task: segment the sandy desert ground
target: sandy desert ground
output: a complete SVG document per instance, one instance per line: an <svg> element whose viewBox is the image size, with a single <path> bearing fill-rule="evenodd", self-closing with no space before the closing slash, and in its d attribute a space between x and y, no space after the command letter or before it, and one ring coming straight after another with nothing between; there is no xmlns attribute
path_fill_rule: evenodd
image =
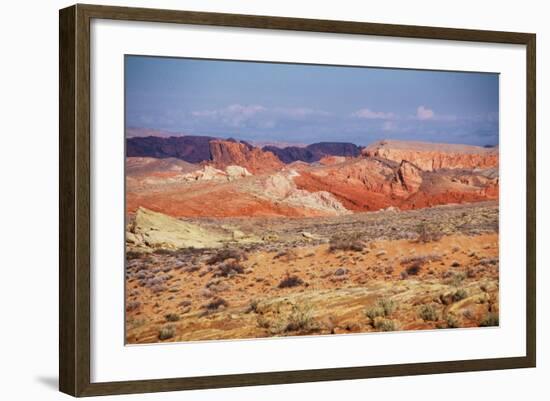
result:
<svg viewBox="0 0 550 401"><path fill-rule="evenodd" d="M498 203L493 201L470 204L439 206L408 211L388 210L333 216L298 218L225 218L222 225L219 218L191 218L177 219L140 207L128 224L136 235L149 232L153 242L159 232L166 238L181 232L211 242L173 250L159 248L151 252L129 251L126 272L126 343L151 343L163 341L214 340L321 334L335 334L398 330L439 329L498 325L499 295L498 266Z"/></svg>

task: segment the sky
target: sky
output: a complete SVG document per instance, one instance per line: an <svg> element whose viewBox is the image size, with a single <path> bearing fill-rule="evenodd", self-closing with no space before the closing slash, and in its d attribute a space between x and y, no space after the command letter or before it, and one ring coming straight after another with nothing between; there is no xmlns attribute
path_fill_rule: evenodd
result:
<svg viewBox="0 0 550 401"><path fill-rule="evenodd" d="M305 144L325 141L346 142L364 145L383 139L393 139L480 145L497 145L499 141L499 79L498 74L291 64L135 56L125 56L126 128L145 128L189 135L207 135L260 142L280 142Z"/></svg>

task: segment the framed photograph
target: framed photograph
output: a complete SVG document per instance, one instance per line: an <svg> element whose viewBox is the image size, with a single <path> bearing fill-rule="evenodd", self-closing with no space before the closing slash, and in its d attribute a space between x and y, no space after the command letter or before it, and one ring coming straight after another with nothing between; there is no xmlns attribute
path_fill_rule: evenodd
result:
<svg viewBox="0 0 550 401"><path fill-rule="evenodd" d="M535 34L274 17L81 5L60 10L60 391L76 396L132 393L534 367L536 359L535 268Z"/></svg>

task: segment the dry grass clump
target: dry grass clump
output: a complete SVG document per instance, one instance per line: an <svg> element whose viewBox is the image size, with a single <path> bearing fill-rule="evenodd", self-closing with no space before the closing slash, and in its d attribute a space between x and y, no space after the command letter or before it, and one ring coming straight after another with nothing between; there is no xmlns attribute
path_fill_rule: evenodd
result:
<svg viewBox="0 0 550 401"><path fill-rule="evenodd" d="M490 327L499 326L499 314L497 313L489 312L480 323L479 326L482 327Z"/></svg>
<svg viewBox="0 0 550 401"><path fill-rule="evenodd" d="M468 294L466 290L462 289L458 289L452 296L453 302L457 302L464 299L468 297Z"/></svg>
<svg viewBox="0 0 550 401"><path fill-rule="evenodd" d="M425 321L437 321L438 319L438 314L436 308L432 305L422 305L419 311L419 316Z"/></svg>
<svg viewBox="0 0 550 401"><path fill-rule="evenodd" d="M362 240L362 235L359 233L340 233L342 234L337 234L331 237L329 243L329 252L342 251L352 251L359 252L363 251L365 245Z"/></svg>
<svg viewBox="0 0 550 401"><path fill-rule="evenodd" d="M226 300L222 298L215 298L207 304L205 305L205 309L208 311L213 311L217 310L221 308L224 308L228 306L228 304Z"/></svg>
<svg viewBox="0 0 550 401"><path fill-rule="evenodd" d="M180 318L179 314L174 313L170 313L165 315L165 319L169 322L175 322L180 320Z"/></svg>
<svg viewBox="0 0 550 401"><path fill-rule="evenodd" d="M289 288L298 286L303 284L304 283L302 279L295 275L291 275L287 272L285 276L281 281L278 286L278 288Z"/></svg>
<svg viewBox="0 0 550 401"><path fill-rule="evenodd" d="M460 323L458 319L455 315L451 314L450 313L447 317L446 321L448 329L449 328L456 328L460 327Z"/></svg>
<svg viewBox="0 0 550 401"><path fill-rule="evenodd" d="M387 317L391 315L395 311L397 307L396 303L392 300L388 298L382 298L377 301L375 306L370 308L365 311L365 315L373 321L378 317Z"/></svg>
<svg viewBox="0 0 550 401"><path fill-rule="evenodd" d="M165 340L174 337L175 333L175 328L172 326L164 326L166 327L162 327L159 331L159 335L158 336L159 340Z"/></svg>
<svg viewBox="0 0 550 401"><path fill-rule="evenodd" d="M126 303L126 311L129 312L136 310L141 306L141 302L137 301L130 301Z"/></svg>
<svg viewBox="0 0 550 401"><path fill-rule="evenodd" d="M463 282L466 278L466 275L463 273L455 273L453 274L452 274L448 281L448 284L453 286L456 287L460 287Z"/></svg>
<svg viewBox="0 0 550 401"><path fill-rule="evenodd" d="M229 259L233 259L239 261L244 258L243 253L235 249L225 248L218 251L207 260L205 264L211 265L223 262Z"/></svg>
<svg viewBox="0 0 550 401"><path fill-rule="evenodd" d="M412 256L404 257L400 260L400 264L403 265L408 265L417 263L423 265L430 262L439 261L443 258L440 254L433 253L429 253L431 254L416 255Z"/></svg>
<svg viewBox="0 0 550 401"><path fill-rule="evenodd" d="M292 306L292 310L288 318L286 326L285 331L291 331L310 332L318 329L320 327L313 316L313 311L311 305L300 305L296 304Z"/></svg>
<svg viewBox="0 0 550 401"><path fill-rule="evenodd" d="M225 263L218 266L214 271L213 276L216 277L228 277L244 273L244 267L236 261L229 261Z"/></svg>
<svg viewBox="0 0 550 401"><path fill-rule="evenodd" d="M417 235L416 242L423 243L433 242L438 241L442 238L442 234L438 230L431 226L425 223L421 223L417 225L416 230Z"/></svg>
<svg viewBox="0 0 550 401"><path fill-rule="evenodd" d="M296 251L292 249L287 249L289 250L284 250L277 253L273 258L274 260L279 259L284 260L282 261L289 262L295 260L299 257Z"/></svg>
<svg viewBox="0 0 550 401"><path fill-rule="evenodd" d="M126 259L129 260L139 259L143 255L141 252L131 251L127 251L126 254Z"/></svg>
<svg viewBox="0 0 550 401"><path fill-rule="evenodd" d="M374 322L374 328L380 331L384 331L386 332L391 331L395 331L396 329L396 325L394 321L390 319L387 319L384 318L380 319L376 319Z"/></svg>
<svg viewBox="0 0 550 401"><path fill-rule="evenodd" d="M162 248L158 248L153 251L154 254L159 255L173 255L174 253L174 251L172 250Z"/></svg>

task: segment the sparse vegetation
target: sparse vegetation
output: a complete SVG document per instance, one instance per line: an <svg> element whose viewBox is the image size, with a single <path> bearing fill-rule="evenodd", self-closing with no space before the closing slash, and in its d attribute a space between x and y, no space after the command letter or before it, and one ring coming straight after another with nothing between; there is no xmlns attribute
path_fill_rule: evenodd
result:
<svg viewBox="0 0 550 401"><path fill-rule="evenodd" d="M217 267L214 271L213 277L228 277L244 273L244 267L236 261L229 261L222 264Z"/></svg>
<svg viewBox="0 0 550 401"><path fill-rule="evenodd" d="M449 328L456 328L460 327L460 323L457 317L453 314L449 314L447 317L446 321L448 329Z"/></svg>
<svg viewBox="0 0 550 401"><path fill-rule="evenodd" d="M137 301L130 301L126 303L126 311L129 312L136 310L141 306L141 302Z"/></svg>
<svg viewBox="0 0 550 401"><path fill-rule="evenodd" d="M164 340L169 339L174 337L175 333L175 328L172 326L164 326L159 330L159 334L158 337L160 341Z"/></svg>
<svg viewBox="0 0 550 401"><path fill-rule="evenodd" d="M448 282L451 285L455 287L457 287L461 286L466 277L467 276L463 273L456 273L452 274Z"/></svg>
<svg viewBox="0 0 550 401"><path fill-rule="evenodd" d="M365 311L365 315L373 321L376 319L374 318L385 316L385 313L383 308L379 306L375 306L370 308L369 308Z"/></svg>
<svg viewBox="0 0 550 401"><path fill-rule="evenodd" d="M384 316L390 316L396 310L397 306L395 302L392 299L388 298L382 298L377 301L378 306L382 308L384 312Z"/></svg>
<svg viewBox="0 0 550 401"><path fill-rule="evenodd" d="M313 317L312 307L308 304L300 305L295 303L292 307L291 313L288 318L288 322L286 326L286 331L297 331L308 332L316 330L320 327Z"/></svg>
<svg viewBox="0 0 550 401"><path fill-rule="evenodd" d="M432 305L422 305L419 310L419 316L425 321L437 321L438 319L438 313L436 308Z"/></svg>
<svg viewBox="0 0 550 401"><path fill-rule="evenodd" d="M425 223L421 223L417 225L416 230L417 235L416 242L422 243L426 243L438 241L441 239L442 235L440 231L436 229L432 226Z"/></svg>
<svg viewBox="0 0 550 401"><path fill-rule="evenodd" d="M453 302L457 302L466 298L467 298L468 294L466 290L462 289L458 289L453 295L452 298Z"/></svg>
<svg viewBox="0 0 550 401"><path fill-rule="evenodd" d="M376 319L374 322L374 326L377 330L386 332L391 331L395 331L396 329L396 325L394 321L390 319L387 319L383 318L381 319Z"/></svg>
<svg viewBox="0 0 550 401"><path fill-rule="evenodd" d="M168 313L170 314L166 314L165 317L168 322L175 322L180 320L180 318L179 314L175 313Z"/></svg>
<svg viewBox="0 0 550 401"><path fill-rule="evenodd" d="M406 268L406 270L407 276L412 275L416 275L421 271L422 267L422 265L418 263L414 263Z"/></svg>
<svg viewBox="0 0 550 401"><path fill-rule="evenodd" d="M131 251L126 251L126 259L128 260L132 260L141 258L142 254L141 252Z"/></svg>
<svg viewBox="0 0 550 401"><path fill-rule="evenodd" d="M480 323L479 326L482 327L488 327L499 326L499 314L497 313L489 312Z"/></svg>
<svg viewBox="0 0 550 401"><path fill-rule="evenodd" d="M226 261L228 259L233 259L240 262L244 255L236 249L225 248L218 251L207 260L205 264L212 265Z"/></svg>
<svg viewBox="0 0 550 401"><path fill-rule="evenodd" d="M302 279L295 275L291 275L287 272L285 276L280 282L278 286L278 288L289 288L298 286L303 284L304 283Z"/></svg>
<svg viewBox="0 0 550 401"><path fill-rule="evenodd" d="M435 253L431 253L429 254L419 255L415 255L401 258L400 263L402 265L418 264L423 265L430 262L439 261L442 259L442 255Z"/></svg>
<svg viewBox="0 0 550 401"><path fill-rule="evenodd" d="M205 305L205 309L209 311L214 311L228 306L228 304L226 300L222 298L215 298L207 304Z"/></svg>
<svg viewBox="0 0 550 401"><path fill-rule="evenodd" d="M330 238L329 245L329 252L342 251L350 251L359 252L363 251L365 246L362 240L362 235L359 233L347 233L341 234L334 235Z"/></svg>

